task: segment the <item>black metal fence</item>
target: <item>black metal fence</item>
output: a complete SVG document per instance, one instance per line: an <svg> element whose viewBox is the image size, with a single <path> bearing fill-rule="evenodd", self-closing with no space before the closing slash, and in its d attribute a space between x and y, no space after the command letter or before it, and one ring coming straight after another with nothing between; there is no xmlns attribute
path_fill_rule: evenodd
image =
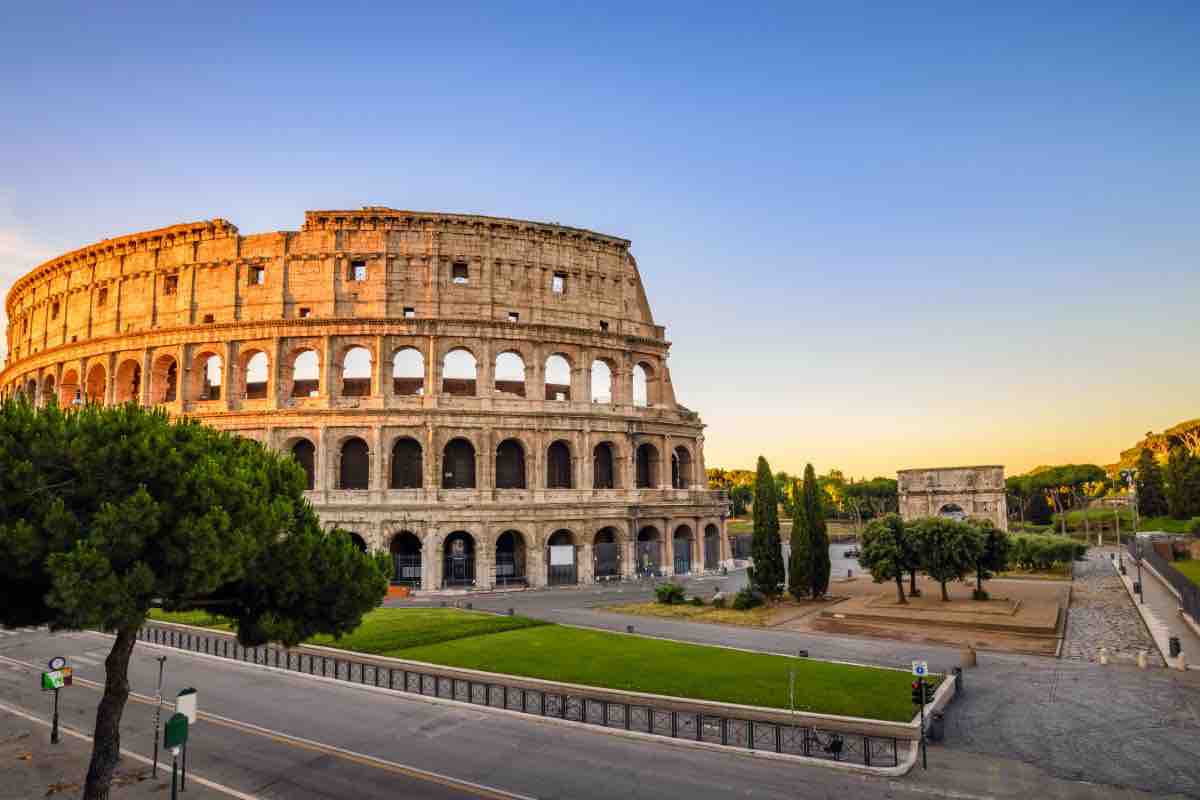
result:
<svg viewBox="0 0 1200 800"><path fill-rule="evenodd" d="M775 721L692 712L605 698L439 674L433 671L389 666L308 651L291 650L273 644L248 649L229 636L148 624L138 631L139 640L198 653L413 694L567 720L583 724L740 748L826 759L879 767L899 766L899 742L895 737L869 736Z"/></svg>
<svg viewBox="0 0 1200 800"><path fill-rule="evenodd" d="M1151 565L1162 577L1168 581L1181 598L1181 604L1185 612L1194 620L1200 622L1200 588L1187 577L1180 572L1168 561L1155 550L1150 542L1144 540L1141 544L1141 557ZM1129 555L1136 560L1138 556L1138 545L1134 542L1130 542L1127 546Z"/></svg>
<svg viewBox="0 0 1200 800"><path fill-rule="evenodd" d="M733 558L738 559L747 559L751 557L752 549L752 535L747 534L743 535L730 536L730 540Z"/></svg>

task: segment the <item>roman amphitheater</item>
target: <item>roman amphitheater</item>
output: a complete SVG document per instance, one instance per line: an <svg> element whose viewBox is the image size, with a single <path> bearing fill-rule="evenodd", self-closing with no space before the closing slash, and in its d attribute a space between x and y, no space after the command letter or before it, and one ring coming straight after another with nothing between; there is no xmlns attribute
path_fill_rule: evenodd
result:
<svg viewBox="0 0 1200 800"><path fill-rule="evenodd" d="M355 211L308 211L301 230L244 235L220 218L108 239L50 260L18 280L6 296L8 356L0 380L3 395L26 394L35 404L136 403L162 407L292 454L307 473L310 499L325 525L351 530L360 546L392 553L398 582L425 590L581 583L652 573L687 573L716 568L728 555L725 494L706 489L701 419L675 401L664 328L654 322L628 240L568 227L500 218L370 207Z"/></svg>

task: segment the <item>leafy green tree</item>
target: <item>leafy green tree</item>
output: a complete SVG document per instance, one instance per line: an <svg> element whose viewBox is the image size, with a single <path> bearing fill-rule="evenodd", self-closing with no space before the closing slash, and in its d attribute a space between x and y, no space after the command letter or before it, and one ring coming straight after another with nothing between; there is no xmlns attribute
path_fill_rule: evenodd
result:
<svg viewBox="0 0 1200 800"><path fill-rule="evenodd" d="M868 523L860 539L859 563L869 571L876 583L893 580L896 586L898 603L907 604L904 589L904 576L911 563L911 555L904 522L898 514L890 513Z"/></svg>
<svg viewBox="0 0 1200 800"><path fill-rule="evenodd" d="M1028 502L1028 518L1030 522L1036 525L1049 525L1053 519L1053 512L1046 497L1046 492L1040 488L1035 490L1031 491Z"/></svg>
<svg viewBox="0 0 1200 800"><path fill-rule="evenodd" d="M119 725L129 693L128 666L137 633L154 605L169 610L203 608L230 617L241 642L250 647L274 639L291 646L319 632L337 636L353 630L386 593L387 558L362 555L344 534L325 534L303 494L307 479L298 464L251 441L188 421L171 422L165 413L128 406L61 411L53 405L39 412L23 401L0 403L0 622L7 626L48 624L52 630L95 628L116 635L105 665L105 687L96 715L93 751L84 788L84 800L106 797L120 749Z"/></svg>
<svg viewBox="0 0 1200 800"><path fill-rule="evenodd" d="M916 521L913 526L918 531L917 544L921 569L941 585L942 601L949 601L947 582L962 580L976 565L982 545L977 531L967 523L941 517L927 517Z"/></svg>
<svg viewBox="0 0 1200 800"><path fill-rule="evenodd" d="M739 517L744 516L753 496L752 490L749 486L741 485L736 485L729 490L733 517Z"/></svg>
<svg viewBox="0 0 1200 800"><path fill-rule="evenodd" d="M983 588L983 581L992 578L996 573L1004 571L1009 565L1010 544L1007 534L994 526L990 520L982 520L977 522L967 523L974 529L977 539L975 569L977 585L974 594L975 600L986 600L988 595Z"/></svg>
<svg viewBox="0 0 1200 800"><path fill-rule="evenodd" d="M1161 516L1168 513L1168 508L1162 471L1152 451L1148 449L1143 449L1137 461L1135 486L1138 512L1145 517Z"/></svg>
<svg viewBox="0 0 1200 800"><path fill-rule="evenodd" d="M778 512L778 499L775 479L765 458L760 455L758 459L753 508L753 523L752 556L754 565L749 575L751 586L769 597L778 596L784 581L784 569Z"/></svg>

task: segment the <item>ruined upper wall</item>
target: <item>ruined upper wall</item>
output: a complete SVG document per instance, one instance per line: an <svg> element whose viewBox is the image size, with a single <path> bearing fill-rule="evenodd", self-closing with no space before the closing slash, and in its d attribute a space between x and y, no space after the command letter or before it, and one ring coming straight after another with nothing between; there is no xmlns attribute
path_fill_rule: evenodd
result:
<svg viewBox="0 0 1200 800"><path fill-rule="evenodd" d="M14 361L53 347L94 338L156 329L245 320L309 318L432 318L507 322L515 313L517 322L573 327L661 341L665 333L653 320L627 240L565 226L483 216L404 211L370 206L357 211L308 211L301 230L245 235L224 219L191 223L105 240L46 262L17 281L7 295L9 361Z"/></svg>

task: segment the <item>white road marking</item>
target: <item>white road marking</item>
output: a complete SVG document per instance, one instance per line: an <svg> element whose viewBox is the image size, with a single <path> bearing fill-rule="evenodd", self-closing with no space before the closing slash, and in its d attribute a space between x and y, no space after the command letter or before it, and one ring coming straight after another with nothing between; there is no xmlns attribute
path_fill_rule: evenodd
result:
<svg viewBox="0 0 1200 800"><path fill-rule="evenodd" d="M103 649L99 649L95 650L87 651L83 655L102 660L106 659L110 651Z"/></svg>
<svg viewBox="0 0 1200 800"><path fill-rule="evenodd" d="M76 662L91 666L98 666L100 663L92 659L87 658L83 656L72 655L67 657L68 663Z"/></svg>

